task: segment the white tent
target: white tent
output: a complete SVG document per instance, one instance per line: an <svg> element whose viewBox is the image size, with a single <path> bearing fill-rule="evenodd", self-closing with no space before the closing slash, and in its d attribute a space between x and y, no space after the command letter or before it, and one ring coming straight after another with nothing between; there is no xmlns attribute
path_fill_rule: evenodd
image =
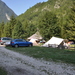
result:
<svg viewBox="0 0 75 75"><path fill-rule="evenodd" d="M34 46L37 46L39 44L35 41L37 41L37 39L31 39L30 42L32 42Z"/></svg>
<svg viewBox="0 0 75 75"><path fill-rule="evenodd" d="M56 46L60 45L60 43L65 39L54 37L53 37L43 45L41 46L47 47L51 46L58 47Z"/></svg>
<svg viewBox="0 0 75 75"><path fill-rule="evenodd" d="M27 38L31 43L32 41L33 45L38 46L39 45L38 41L42 40L42 37L38 31L37 32L28 38Z"/></svg>
<svg viewBox="0 0 75 75"><path fill-rule="evenodd" d="M35 39L34 40L38 39L36 40L42 39L42 37L38 31L37 32L28 38L26 39L30 40L33 39L31 40Z"/></svg>

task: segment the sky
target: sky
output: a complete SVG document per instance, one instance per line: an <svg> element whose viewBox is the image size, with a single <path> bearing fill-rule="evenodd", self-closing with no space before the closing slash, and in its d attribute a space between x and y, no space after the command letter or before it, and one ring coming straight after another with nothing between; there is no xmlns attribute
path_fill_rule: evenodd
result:
<svg viewBox="0 0 75 75"><path fill-rule="evenodd" d="M19 15L23 13L28 9L36 4L40 2L45 2L49 0L2 0L9 8L13 10L15 14Z"/></svg>

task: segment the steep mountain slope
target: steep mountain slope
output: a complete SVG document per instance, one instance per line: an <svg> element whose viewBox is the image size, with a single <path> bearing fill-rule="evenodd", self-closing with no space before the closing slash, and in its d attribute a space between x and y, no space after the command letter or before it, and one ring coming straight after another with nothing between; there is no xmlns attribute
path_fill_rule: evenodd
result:
<svg viewBox="0 0 75 75"><path fill-rule="evenodd" d="M0 0L0 22L6 22L10 20L10 16L14 15L16 17L17 16L6 4Z"/></svg>
<svg viewBox="0 0 75 75"><path fill-rule="evenodd" d="M70 9L72 5L72 2L75 0L48 0L47 2L39 3L38 3L29 9L23 14L21 14L21 15L17 17L23 24L25 20L28 20L34 24L37 25L38 21L38 20L41 16L42 15L47 11L50 11L54 13L59 17L62 15L65 17L63 18L67 17L67 15L70 11Z"/></svg>

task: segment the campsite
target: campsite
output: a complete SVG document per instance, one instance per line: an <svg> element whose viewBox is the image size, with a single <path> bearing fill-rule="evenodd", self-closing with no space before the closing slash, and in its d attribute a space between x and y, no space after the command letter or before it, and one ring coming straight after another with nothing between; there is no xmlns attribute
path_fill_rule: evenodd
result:
<svg viewBox="0 0 75 75"><path fill-rule="evenodd" d="M24 10L27 4L27 7L29 4L29 8L19 15L16 14L15 11L14 11L5 3L8 1L8 3L13 6L16 7L19 2L20 0L18 2L14 2L16 3L16 6L11 1L10 4L8 0L6 0L0 0L0 12L1 10L0 17L1 15L0 20L0 75L4 75L3 72L6 75L75 75L75 0L48 0L41 2L34 4L36 5L30 6L30 4L40 0L35 0L27 3L26 2L27 0L24 2L19 4L20 7L21 5L23 10ZM6 37L12 38L9 42L7 41L6 43L6 38L4 42L3 39L2 38ZM20 10L20 8L18 7L19 9L16 10ZM14 0L9 0L12 1ZM22 4L25 3L24 5ZM15 40L16 38L17 40ZM17 41L17 43L15 42ZM15 41L12 41L13 40ZM29 43L31 44L28 44ZM2 74L1 73L2 71Z"/></svg>
<svg viewBox="0 0 75 75"><path fill-rule="evenodd" d="M17 48L11 46L7 46L5 45L5 48L2 49L2 48L0 50L2 53L0 56L2 56L0 59L3 60L1 61L1 64L3 64L2 67L4 67L5 68L5 72L4 73L6 73L9 72L9 75L12 74L15 75L15 74L18 75L20 73L20 75L28 74L27 75L35 75L36 74L37 75L37 72L39 73L39 75L41 74L41 75L50 75L50 74L55 75L55 74L60 75L62 73L64 75L66 74L67 75L67 74L71 74L74 75L75 73L74 73L74 70L75 68L74 65L75 65L75 46L73 42L71 42L69 44L71 43L71 48L70 48L70 45L69 45L69 48L67 47L66 43L68 43L68 40L67 39L66 40L61 38L55 37L54 36L52 38L50 38L50 40L46 41L44 39L42 39L41 35L40 37L38 37L38 34L40 34L37 32L37 34L33 34L32 36L28 38L29 41L33 43L33 46L32 47L17 47ZM58 68L58 71L56 70L56 68L54 68L56 66ZM12 65L9 64L11 63L11 59L12 59ZM62 70L59 72L59 67ZM35 68L35 71L34 72L32 71ZM44 40L44 42L39 42ZM13 54L16 53L16 56ZM11 67L12 67L12 71L11 71ZM5 52L2 51L5 50ZM6 59L3 59L3 58L6 58ZM16 66L13 66L15 64ZM18 66L20 64L21 66ZM6 65L7 65L7 68L6 68ZM27 66L26 68L24 66ZM41 45L40 43L42 43ZM10 55L9 53L11 53ZM26 58L24 59L24 57ZM9 60L8 58L10 58ZM4 63L2 63L3 61ZM37 62L39 62L38 64ZM6 65L4 65L5 63ZM65 68L63 68L65 66ZM13 71L15 71L14 73ZM42 67L43 64L43 67ZM67 70L64 70L67 69ZM65 71L65 72L62 72ZM65 47L63 48L63 47ZM2 55L3 54L3 56ZM20 57L20 56L22 56ZM4 57L2 58L2 57ZM34 61L36 61L34 62ZM7 63L7 62L9 62ZM31 64L31 63L33 63ZM49 67L49 66L51 66ZM68 67L68 66L70 66ZM40 72L40 71L42 71ZM65 44L64 43L65 43ZM72 44L73 44L73 45ZM74 46L73 45L74 45ZM73 48L72 47L73 47ZM71 48L72 48L72 49ZM22 54L22 55L21 54ZM13 55L14 55L14 56ZM14 60L14 61L13 61ZM40 64L39 64L40 63ZM41 64L41 65L40 65ZM13 66L13 67L12 66ZM39 67L38 67L39 66ZM36 68L35 67L36 67ZM38 68L39 68L39 69ZM29 72L28 72L29 71ZM70 72L69 72L70 71Z"/></svg>
<svg viewBox="0 0 75 75"><path fill-rule="evenodd" d="M6 47L0 47L0 53L1 51L0 58L1 62L0 63L2 65L1 67L5 69L1 70L3 69L0 70L4 71L5 74L3 75L8 75L6 74L11 75L11 74L14 75L26 75L24 74L29 75L38 75L36 74L41 75L57 75L55 74L60 75L60 74L65 75L70 74L74 75L75 73L75 65L74 67L75 63L75 46L73 46L73 49L70 49L70 47L68 48L66 44L68 41L64 39L56 37L53 36L49 41L45 41L40 35L38 38L38 33L39 35L38 31L36 35L36 33L32 35L32 36L27 39L34 44L33 45L32 47L12 47L10 44L9 46L3 45ZM65 42L65 46L64 44ZM60 70L61 68L61 72ZM71 43L72 45L72 42Z"/></svg>
<svg viewBox="0 0 75 75"><path fill-rule="evenodd" d="M75 64L75 44L73 43L72 45L72 41L70 45L70 42L68 46L66 45L65 47L64 43L68 43L68 40L56 37L53 36L50 40L46 42L46 41L40 45L39 44L40 40L42 40L42 38L40 35L38 38L38 33L39 35L38 31L36 35L36 33L32 35L32 36L28 38L30 42L31 41L33 43L33 47L23 47L15 48L10 46L6 46L6 48L17 52L21 53L25 55L27 55L34 58L41 59L48 61L52 60L55 61L62 61L63 62Z"/></svg>
<svg viewBox="0 0 75 75"><path fill-rule="evenodd" d="M39 32L37 31L36 33L26 39L34 44L32 45L35 46L49 47L63 49L75 49L75 45L73 41L69 41L68 39L58 38L60 37L53 37L55 36L52 37L47 41L44 39L43 38Z"/></svg>

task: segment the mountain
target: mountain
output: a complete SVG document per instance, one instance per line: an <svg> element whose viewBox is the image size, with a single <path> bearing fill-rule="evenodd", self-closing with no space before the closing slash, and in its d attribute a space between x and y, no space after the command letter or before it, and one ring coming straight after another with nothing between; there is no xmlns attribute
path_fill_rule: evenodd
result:
<svg viewBox="0 0 75 75"><path fill-rule="evenodd" d="M53 36L60 37L66 39L66 38L70 40L74 40L75 36L75 0L49 0L46 2L38 3L30 8L24 13L18 16L17 18L22 24L24 29L26 30L28 26L29 28L30 26L30 29L27 30L30 30L27 34L32 32L34 31L30 31L34 29L35 29L39 31L43 37L44 38L47 40ZM35 27L32 29L31 29L31 27Z"/></svg>
<svg viewBox="0 0 75 75"><path fill-rule="evenodd" d="M22 23L26 22L24 21L27 20L31 22L36 25L37 24L40 17L42 15L46 12L49 11L55 13L58 17L60 15L64 15L64 18L68 16L67 15L70 11L72 4L72 2L75 0L48 0L47 2L39 3L38 3L32 7L30 8L24 13L18 16L17 19L19 19Z"/></svg>
<svg viewBox="0 0 75 75"><path fill-rule="evenodd" d="M8 22L9 21L11 16L13 15L13 16L17 17L17 16L14 12L14 11L9 8L4 2L0 0L0 22Z"/></svg>

